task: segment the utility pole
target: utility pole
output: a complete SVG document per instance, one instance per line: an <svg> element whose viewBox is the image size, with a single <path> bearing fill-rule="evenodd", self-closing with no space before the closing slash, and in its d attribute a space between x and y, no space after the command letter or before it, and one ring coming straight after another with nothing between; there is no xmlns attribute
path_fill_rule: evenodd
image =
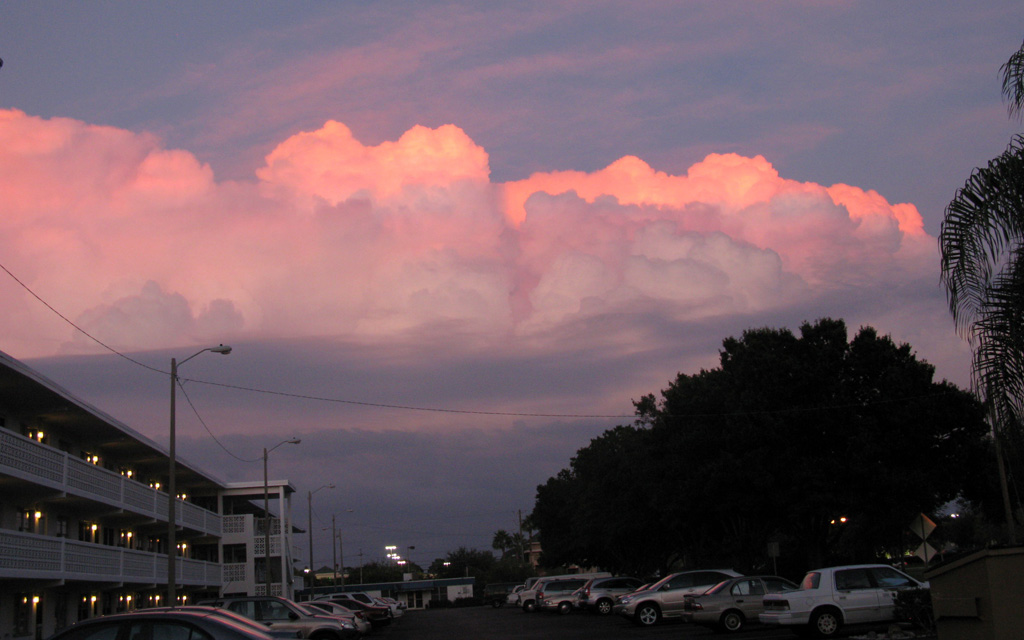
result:
<svg viewBox="0 0 1024 640"><path fill-rule="evenodd" d="M523 534L522 513L520 508L518 511L519 537L519 565L525 564L524 539Z"/></svg>

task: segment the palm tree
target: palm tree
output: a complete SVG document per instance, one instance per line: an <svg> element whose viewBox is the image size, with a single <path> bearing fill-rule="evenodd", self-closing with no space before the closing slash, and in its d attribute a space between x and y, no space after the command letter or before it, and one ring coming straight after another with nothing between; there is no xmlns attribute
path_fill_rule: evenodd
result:
<svg viewBox="0 0 1024 640"><path fill-rule="evenodd" d="M1021 49L1012 55L1008 62L1001 67L1003 75L1003 94L1008 103L1010 115L1021 115L1024 111L1024 44Z"/></svg>
<svg viewBox="0 0 1024 640"><path fill-rule="evenodd" d="M1015 542L1015 529L1003 458L1004 447L1019 455L1024 452L1021 426L1024 422L1024 136L1014 136L1006 151L983 168L976 169L948 206L939 234L942 279L957 329L973 346L972 384L989 406L993 427L1010 542ZM1024 114L1024 48L1024 43L1003 67L1003 94L1007 101L1011 117Z"/></svg>

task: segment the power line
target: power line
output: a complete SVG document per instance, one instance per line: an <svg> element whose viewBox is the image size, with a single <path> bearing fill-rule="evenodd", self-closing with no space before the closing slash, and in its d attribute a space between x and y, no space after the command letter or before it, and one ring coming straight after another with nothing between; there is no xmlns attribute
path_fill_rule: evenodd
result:
<svg viewBox="0 0 1024 640"><path fill-rule="evenodd" d="M260 461L261 457L250 459L241 458L229 450L214 434L210 429L200 414L188 395L185 389L181 379L178 379L177 384L196 417L213 440L230 456L242 462L249 463Z"/></svg>
<svg viewBox="0 0 1024 640"><path fill-rule="evenodd" d="M154 372L161 373L169 376L169 372L158 369L134 359L122 353L98 339L80 327L48 303L18 278L0 262L0 268L6 273L18 284L48 309L76 330L105 349L118 356L141 367Z"/></svg>
<svg viewBox="0 0 1024 640"><path fill-rule="evenodd" d="M525 412L470 410L370 402L264 389L191 378L181 378L181 380L240 391L297 399L374 408L437 413L514 417L583 419L635 419L639 417L634 414L535 413ZM660 418L696 418L769 415L815 411L840 410L938 397L946 393L941 393L860 403L856 402L829 406L784 408L780 409L683 414L662 414ZM147 370L165 375L170 373L134 359L99 340L73 322L53 307L7 269L4 265L0 264L1 269L38 301L76 330L112 353Z"/></svg>
<svg viewBox="0 0 1024 640"><path fill-rule="evenodd" d="M517 417L584 418L633 418L631 415L572 414L506 412L468 410L379 403L334 398L256 388L201 380L192 378L181 378L181 380L242 391L299 399L378 408L412 411ZM130 362L153 372L169 376L169 372L151 366L134 359L103 342L80 327L48 303L11 272L1 263L0 268L39 302L73 328L108 351Z"/></svg>

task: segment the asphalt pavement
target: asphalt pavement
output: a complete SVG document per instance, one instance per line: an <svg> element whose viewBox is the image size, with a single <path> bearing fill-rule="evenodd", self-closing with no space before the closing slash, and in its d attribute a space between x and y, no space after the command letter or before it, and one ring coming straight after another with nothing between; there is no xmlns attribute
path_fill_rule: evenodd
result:
<svg viewBox="0 0 1024 640"><path fill-rule="evenodd" d="M669 621L650 628L639 627L618 616L600 616L588 613L578 612L567 615L545 612L526 613L515 607L467 607L459 608L408 611L387 628L374 632L367 640L377 637L388 640L643 640L722 637L708 629L675 621ZM738 639L791 639L796 637L790 630L760 627L729 636Z"/></svg>

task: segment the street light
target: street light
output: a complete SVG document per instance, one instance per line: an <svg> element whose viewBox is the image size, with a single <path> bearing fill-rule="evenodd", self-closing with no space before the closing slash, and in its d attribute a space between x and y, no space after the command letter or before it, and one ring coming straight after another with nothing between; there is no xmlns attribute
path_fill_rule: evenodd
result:
<svg viewBox="0 0 1024 640"><path fill-rule="evenodd" d="M265 536L265 587L267 596L271 595L271 581L270 560L271 556L269 499L268 478L267 470L268 466L268 454L283 444L299 444L302 440L298 438L293 438L280 442L269 449L264 448L263 452L264 472L264 508L265 512L264 516Z"/></svg>
<svg viewBox="0 0 1024 640"><path fill-rule="evenodd" d="M176 415L175 410L176 388L178 383L177 370L179 365L207 351L224 355L230 354L233 348L222 344L216 347L204 348L179 363L172 357L170 376L171 383L170 406L169 452L168 501L168 542L167 546L168 562L167 588L168 598L168 606L176 606L176 517L175 513L176 499L176 435Z"/></svg>
<svg viewBox="0 0 1024 640"><path fill-rule="evenodd" d="M317 489L308 492L308 515L309 549L309 560L310 582L310 586L313 586L315 582L315 570L313 564L313 550L312 517L312 495L324 488L332 489L336 487L333 483L327 485L323 485Z"/></svg>

